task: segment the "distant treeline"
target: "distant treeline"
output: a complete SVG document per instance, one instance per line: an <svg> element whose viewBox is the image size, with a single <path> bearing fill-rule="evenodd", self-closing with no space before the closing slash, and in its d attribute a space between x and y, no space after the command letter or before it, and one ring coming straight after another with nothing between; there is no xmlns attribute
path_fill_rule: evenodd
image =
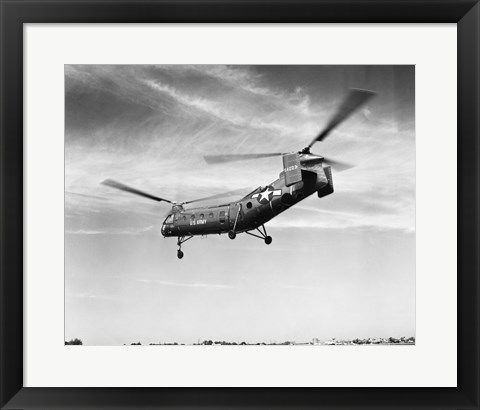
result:
<svg viewBox="0 0 480 410"><path fill-rule="evenodd" d="M310 342L296 342L292 341L276 342L271 342L267 343L263 342L249 343L243 341L239 343L235 342L206 340L192 344L195 345L241 345L239 346L247 345L252 346L267 345L271 346L272 345L351 345L374 344L415 344L415 337L402 337L398 338L390 337L388 338L371 338L361 339L357 338L352 340L333 339L325 341L315 338ZM158 342L160 343L150 343L149 346L160 345L184 346L186 344L174 342L170 343L166 342L164 343ZM69 341L65 341L65 345L83 345L82 340L76 338ZM136 342L129 344L133 346L141 346L142 342Z"/></svg>
<svg viewBox="0 0 480 410"><path fill-rule="evenodd" d="M359 338L351 340L339 340L333 339L326 341L322 342L317 340L319 339L314 339L313 344L338 345L352 345L375 344L415 344L415 337L402 337L398 338L390 337L388 338L375 338L359 339Z"/></svg>
<svg viewBox="0 0 480 410"><path fill-rule="evenodd" d="M350 344L350 345L373 344L415 344L415 337L402 337L398 338L391 337L387 338L370 338L362 339L358 338L351 340L338 340L334 338L333 339L324 341L316 338L309 342L297 342L293 341L273 342L265 343L267 342L258 342L248 343L244 341L240 342L217 341L209 340L205 340L192 344L195 345L246 345L253 346L266 345L270 346L275 345L345 345ZM162 343L150 343L150 345L184 345L186 344L172 343ZM133 343L130 345L142 345L139 341L138 343Z"/></svg>
<svg viewBox="0 0 480 410"><path fill-rule="evenodd" d="M286 342L276 343L267 343L263 342L249 343L243 341L239 343L235 342L219 341L205 340L205 341L198 343L194 343L194 345L285 345L292 344L295 342L284 341Z"/></svg>
<svg viewBox="0 0 480 410"><path fill-rule="evenodd" d="M74 339L73 339L69 341L65 341L65 345L83 345L82 340L81 340L77 338L76 338Z"/></svg>
<svg viewBox="0 0 480 410"><path fill-rule="evenodd" d="M238 343L236 342L218 341L207 340L191 344L194 345L291 345L297 343L288 341L279 343L268 343L262 342L252 343L242 342ZM150 343L149 346L158 345L162 345L162 346L166 345L185 346L186 344L174 342L175 343L162 343ZM134 343L129 344L131 345L136 345L140 346L143 343L139 342ZM304 344L310 344L308 343L301 343Z"/></svg>

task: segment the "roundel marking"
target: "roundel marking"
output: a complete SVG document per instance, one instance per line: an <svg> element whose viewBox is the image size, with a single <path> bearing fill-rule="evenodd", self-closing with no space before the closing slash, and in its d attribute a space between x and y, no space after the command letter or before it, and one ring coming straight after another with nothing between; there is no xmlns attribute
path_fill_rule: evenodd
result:
<svg viewBox="0 0 480 410"><path fill-rule="evenodd" d="M274 196L280 196L281 194L281 190L276 190L271 186L267 186L262 190L258 193L254 194L251 198L256 198L259 203L262 204L267 204L272 200Z"/></svg>

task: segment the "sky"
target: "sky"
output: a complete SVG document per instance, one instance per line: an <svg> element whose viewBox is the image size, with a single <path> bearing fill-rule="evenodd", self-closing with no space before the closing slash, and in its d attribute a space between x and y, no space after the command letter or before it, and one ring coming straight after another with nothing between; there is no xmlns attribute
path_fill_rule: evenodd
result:
<svg viewBox="0 0 480 410"><path fill-rule="evenodd" d="M79 338L87 345L119 345L133 343L195 343L204 340L259 342L307 341L318 339L415 336L415 66L333 66L65 65L65 340ZM182 246L185 256L181 261L176 258L176 238L162 238L160 227L171 207L99 184L108 177L176 202L189 200L243 188L244 193L203 203L209 205L241 198L254 189L274 181L282 169L281 157L208 166L202 155L298 151L307 145L328 121L351 87L372 90L378 94L320 143L314 145L311 152L356 165L345 172L333 172L335 193L320 200L315 194L270 221L265 227L274 240L269 247L260 240L240 233L233 242L226 235L192 239Z"/></svg>

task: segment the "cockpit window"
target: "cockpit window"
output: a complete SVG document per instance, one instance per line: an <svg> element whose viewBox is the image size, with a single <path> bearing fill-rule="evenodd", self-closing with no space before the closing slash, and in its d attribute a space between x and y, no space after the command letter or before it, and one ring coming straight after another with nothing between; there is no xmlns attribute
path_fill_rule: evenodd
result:
<svg viewBox="0 0 480 410"><path fill-rule="evenodd" d="M174 215L172 214L171 214L166 218L165 223L173 223L174 219Z"/></svg>

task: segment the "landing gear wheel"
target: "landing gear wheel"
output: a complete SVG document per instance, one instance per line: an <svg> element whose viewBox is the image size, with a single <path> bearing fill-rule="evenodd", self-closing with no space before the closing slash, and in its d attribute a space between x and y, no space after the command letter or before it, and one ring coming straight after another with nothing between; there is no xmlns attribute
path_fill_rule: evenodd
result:
<svg viewBox="0 0 480 410"><path fill-rule="evenodd" d="M235 232L231 230L228 233L228 237L233 240L234 239L236 238L236 232Z"/></svg>
<svg viewBox="0 0 480 410"><path fill-rule="evenodd" d="M177 246L179 247L177 251L177 257L180 259L182 259L184 255L184 254L181 250L181 245L192 238L193 238L193 235L188 236L190 237L185 238L185 236L178 237Z"/></svg>
<svg viewBox="0 0 480 410"><path fill-rule="evenodd" d="M261 231L258 226L255 228L258 233L252 233L253 229L252 231L243 231L247 234L251 236L253 236L260 239L263 239L266 244L268 245L272 243L272 237L267 235L266 229L265 229L264 225L261 225L262 229Z"/></svg>

